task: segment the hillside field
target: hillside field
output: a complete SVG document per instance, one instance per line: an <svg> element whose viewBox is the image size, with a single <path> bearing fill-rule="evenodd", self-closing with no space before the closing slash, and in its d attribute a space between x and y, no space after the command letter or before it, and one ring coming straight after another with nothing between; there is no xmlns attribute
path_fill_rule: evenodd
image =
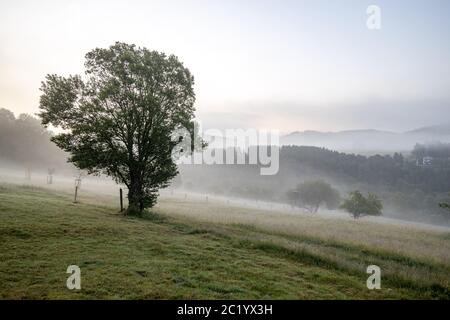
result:
<svg viewBox="0 0 450 320"><path fill-rule="evenodd" d="M39 187L5 184L0 184L0 299L292 299L450 299L450 230L416 225L379 223L371 219L357 220L300 214L246 207L219 201L202 201L172 196L162 197L156 207L141 218L124 217L117 211L117 200L104 194L81 196L80 203L74 204L71 194ZM382 271L381 290L368 290L366 286L366 267L373 264L378 265ZM81 267L82 289L71 291L66 288L67 268L70 264Z"/></svg>

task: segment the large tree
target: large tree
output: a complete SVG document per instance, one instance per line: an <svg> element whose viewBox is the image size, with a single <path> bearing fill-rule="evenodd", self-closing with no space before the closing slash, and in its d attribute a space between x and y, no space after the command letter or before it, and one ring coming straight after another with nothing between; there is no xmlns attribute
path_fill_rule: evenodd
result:
<svg viewBox="0 0 450 320"><path fill-rule="evenodd" d="M117 182L127 185L129 205L126 214L140 214L144 208L153 206L156 201L159 189L166 186L177 173L177 167L171 154L181 139L174 139L174 132L185 127L191 133L193 126L195 94L193 89L194 79L189 70L174 56L119 42L106 49L98 48L86 54L85 77L79 75L64 77L53 74L47 76L41 87L40 116L44 125L52 125L65 130L51 139L60 147L70 153L69 161L79 168L87 170L91 174L103 173L113 177Z"/></svg>

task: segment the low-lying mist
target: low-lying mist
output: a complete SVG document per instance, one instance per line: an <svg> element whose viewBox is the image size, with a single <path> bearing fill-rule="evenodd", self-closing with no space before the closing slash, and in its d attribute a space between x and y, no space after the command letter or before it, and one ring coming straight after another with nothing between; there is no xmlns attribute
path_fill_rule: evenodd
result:
<svg viewBox="0 0 450 320"><path fill-rule="evenodd" d="M439 143L419 144L403 152L376 153L376 149L366 153L374 155L369 156L339 152L312 146L283 146L279 148L279 171L274 175L261 175L261 166L257 164L221 165L191 164L179 165L179 175L173 179L169 188L160 192L163 193L178 189L187 192L231 199L241 199L242 203L256 203L260 207L270 208L279 205L287 207L293 206L287 194L305 181L324 181L332 186L339 193L341 200L351 191L358 190L364 193L370 192L375 194L382 200L384 217L450 226L450 212L439 207L439 202L448 201L450 188L450 144ZM13 113L5 109L0 109L0 182L37 185L72 192L76 178L82 175L83 187L99 193L117 194L119 186L108 177L91 177L80 171L67 161L69 155L58 148L50 140L52 133L44 128L37 118L27 115L21 115L16 118ZM329 142L355 139L362 143L367 140L366 147L370 145L368 137L375 135L391 136L392 135L375 131L354 132L348 131L338 134L298 133L291 136L308 138L310 142L319 136ZM446 137L450 131L441 126L424 128L406 133L401 137L408 137L408 143L419 137ZM328 209L323 205L319 212L323 212ZM332 210L337 215L340 210Z"/></svg>

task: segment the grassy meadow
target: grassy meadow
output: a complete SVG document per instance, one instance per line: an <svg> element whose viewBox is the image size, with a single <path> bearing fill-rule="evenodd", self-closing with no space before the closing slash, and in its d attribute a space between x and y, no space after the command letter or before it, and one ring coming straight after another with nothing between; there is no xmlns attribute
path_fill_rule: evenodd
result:
<svg viewBox="0 0 450 320"><path fill-rule="evenodd" d="M118 212L116 199L106 193L80 193L80 202L75 205L71 194L39 187L0 184L0 299L446 299L450 299L450 230L442 228L429 228L418 225L380 223L373 219L353 220L254 208L212 200L206 201L167 195L161 198L157 206L141 218L124 217ZM372 264L379 265L382 271L381 290L368 290L366 286L366 267ZM78 265L81 269L81 290L66 289L67 269L68 265Z"/></svg>

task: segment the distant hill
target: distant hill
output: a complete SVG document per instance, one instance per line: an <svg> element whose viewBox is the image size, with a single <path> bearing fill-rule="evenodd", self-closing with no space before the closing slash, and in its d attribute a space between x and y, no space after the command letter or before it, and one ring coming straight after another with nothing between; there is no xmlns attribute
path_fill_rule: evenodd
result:
<svg viewBox="0 0 450 320"><path fill-rule="evenodd" d="M443 136L449 136L450 134L450 124L444 124L446 125L441 125L422 127L411 131L405 132L408 134L419 134Z"/></svg>
<svg viewBox="0 0 450 320"><path fill-rule="evenodd" d="M301 132L297 131L281 137L280 142L283 145L312 146L322 147L345 152L368 153L406 151L410 151L416 143L424 144L438 141L443 142L450 142L450 124L445 125L441 125L425 127L405 132L398 132L375 130L370 129L366 130L350 130L334 132L306 131Z"/></svg>

